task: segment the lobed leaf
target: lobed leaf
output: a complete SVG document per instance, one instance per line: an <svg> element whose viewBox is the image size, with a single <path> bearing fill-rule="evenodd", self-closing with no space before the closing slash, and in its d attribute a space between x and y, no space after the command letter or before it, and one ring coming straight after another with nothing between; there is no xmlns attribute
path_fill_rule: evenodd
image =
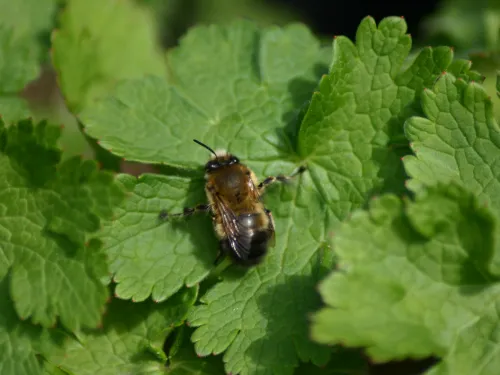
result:
<svg viewBox="0 0 500 375"><path fill-rule="evenodd" d="M38 76L42 57L43 46L41 42L43 34L48 34L52 26L56 5L54 0L19 0L14 2L7 0L0 0L0 93L6 93L15 94L24 88L26 84Z"/></svg>
<svg viewBox="0 0 500 375"><path fill-rule="evenodd" d="M40 64L44 57L48 48L48 44L44 44L44 35L48 35L49 31L52 26L56 5L54 0L18 0L13 2L8 0L0 0L0 115L7 124L12 124L28 116L29 110L26 101L17 95L28 83L38 77L40 70Z"/></svg>
<svg viewBox="0 0 500 375"><path fill-rule="evenodd" d="M322 78L318 91L314 93L300 128L298 144L299 152L308 163L310 175L318 189L338 220L342 220L353 210L363 205L368 195L383 191L402 192L405 175L399 158L407 152L407 142L403 133L403 124L408 117L421 113L419 99L423 89L433 84L440 73L449 67L468 77L470 65L452 63L453 53L449 47L424 48L406 69L402 69L411 47L411 38L406 33L406 25L403 19L395 17L385 18L377 27L373 19L369 17L363 20L357 31L355 45L345 37L337 37L334 42L334 56L331 72Z"/></svg>
<svg viewBox="0 0 500 375"><path fill-rule="evenodd" d="M315 345L309 341L307 329L307 314L319 305L319 297L315 291L315 286L331 266L333 255L330 248L323 242L326 235L325 223L329 223L329 214L320 198L315 192L311 179L307 174L297 179L296 186L288 186L270 191L268 207L273 211L276 228L276 246L270 250L263 264L245 273L237 268L224 275L224 279L209 290L201 299L202 304L193 309L188 318L192 326L199 327L192 336L197 353L203 356L225 352L226 372L244 374L292 374L299 361L310 361L317 365L325 364L329 356L328 348Z"/></svg>
<svg viewBox="0 0 500 375"><path fill-rule="evenodd" d="M134 303L117 299L112 299L100 330L88 330L69 342L63 355L51 356L49 360L68 373L82 375L149 374L165 374L165 364L162 358L154 355L155 352L161 352L164 340L174 327L182 324L188 309L195 301L197 296L197 288L181 290L167 301L160 304L149 301L141 303Z"/></svg>
<svg viewBox="0 0 500 375"><path fill-rule="evenodd" d="M8 94L14 94L23 89L26 84L36 78L39 73L39 63L36 49L33 50L29 36L23 36L16 40L12 29L8 29L3 24L0 28L0 78L2 83L0 88L3 95Z"/></svg>
<svg viewBox="0 0 500 375"><path fill-rule="evenodd" d="M497 298L482 315L473 320L461 329L448 354L440 365L435 370L435 374L446 375L456 374L457 375L464 375L473 373L479 375L492 375L497 373L500 363L500 355L498 355L499 339L499 307L500 302Z"/></svg>
<svg viewBox="0 0 500 375"><path fill-rule="evenodd" d="M182 168L194 168L207 158L206 150L194 145L191 140L197 138L214 147L223 147L237 153L242 159L251 160L262 170L270 162L291 159L293 151L291 143L284 135L284 128L295 126L295 114L315 85L318 74L326 69L325 53L318 42L304 26L292 25L285 29L271 28L260 32L251 22L238 22L228 26L195 27L181 40L180 47L170 51L168 58L170 70L169 80L153 77L127 81L117 86L112 95L84 111L80 117L86 128L87 133L98 139L103 147L129 160L156 163L163 163ZM288 68L278 75L275 71L284 66Z"/></svg>
<svg viewBox="0 0 500 375"><path fill-rule="evenodd" d="M412 178L408 183L409 188L416 191L424 185L436 182L459 181L489 204L496 213L500 213L500 165L497 160L497 156L500 152L500 137L499 128L494 118L491 100L481 86L476 83L467 83L448 74L444 74L437 82L432 90L427 90L421 98L426 118L416 117L409 119L405 126L405 130L415 155L405 157L404 162L408 175Z"/></svg>
<svg viewBox="0 0 500 375"><path fill-rule="evenodd" d="M318 265L319 249L329 249L319 244L327 239L330 230L354 209L362 205L374 190L402 190L403 174L398 154L391 145L403 136L402 127L405 119L412 114L419 113L418 99L424 86L433 82L441 71L451 63L453 52L449 49L424 49L406 71L399 71L410 48L410 38L404 34L406 27L403 20L395 18L385 19L377 28L373 20L368 17L359 27L356 46L341 36L334 43L334 58L330 73L322 78L318 92L314 94L304 116L298 135L298 147L300 155L308 164L308 170L296 190L281 193L282 205L278 207L272 195L270 206L275 215L278 238L277 246L268 257L265 265L239 278L227 278L210 290L202 300L204 304L194 309L189 319L192 325L200 326L193 336L197 352L204 355L227 350L224 356L227 371L245 374L290 374L298 362L290 360L292 343L301 360L310 360L317 365L326 361L325 353L301 344L306 333L299 330L306 313L317 303L312 292L306 293L310 299L307 303L294 292L300 285L307 291L323 274ZM291 199L290 208L282 203L285 199Z"/></svg>
<svg viewBox="0 0 500 375"><path fill-rule="evenodd" d="M39 362L37 357L44 355L46 356L56 352L57 348L61 347L61 337L43 328L32 325L26 322L20 321L13 307L12 301L9 295L8 279L4 278L0 282L0 375L37 375L42 374L43 369Z"/></svg>
<svg viewBox="0 0 500 375"><path fill-rule="evenodd" d="M307 314L320 303L313 287L332 265L333 255L327 243L331 229L376 191L402 191L404 176L400 156L406 152L403 123L410 116L421 113L419 98L424 87L432 85L441 72L449 67L467 78L473 76L467 64L452 64L453 53L450 48L424 49L406 69L402 70L411 45L403 19L389 18L377 25L368 17L359 27L356 46L341 36L334 43L334 59L329 74L322 78L318 93L303 107L326 56L325 51L304 27L295 25L282 29L272 28L260 32L249 23L240 22L224 27L195 27L169 55L170 73L168 80L150 77L122 82L110 96L88 107L80 116L89 134L99 139L102 146L127 159L193 169L206 157L207 151L191 144L191 138L197 138L215 148L225 145L262 178L265 174L290 173L299 162L308 164L308 170L290 186L270 189L266 202L273 212L276 223L277 242L262 265L245 273L236 268L222 275L223 280L210 289L190 314L188 321L197 328L192 338L198 355L224 353L225 371L243 374L292 374L300 360L322 365L328 360L329 350L309 342L306 327ZM207 274L217 251L213 235L208 235L209 223L167 224L161 230L156 217L162 207L173 213L185 205L198 203L202 193L201 179L189 182L181 177L161 178L146 176L143 182L126 181L135 201L120 212L120 218L107 226L105 242L112 259L120 297L142 300L152 293L154 299L163 300L189 280L197 283ZM185 228L196 234L196 240L173 230ZM174 266L180 259L190 265L182 269ZM174 270L177 281L164 282ZM211 242L200 246L193 242L206 239ZM402 150L396 150L397 142L403 142ZM171 194L177 202L166 199Z"/></svg>
<svg viewBox="0 0 500 375"><path fill-rule="evenodd" d="M338 272L332 273L321 285L320 290L327 306L313 317L312 334L317 341L324 343L342 343L349 346L364 347L375 361L386 361L407 357L420 358L433 355L444 356L462 327L483 314L495 299L499 289L498 277L489 272L488 267L496 247L497 235L497 220L490 210L479 203L475 196L456 183L440 185L418 192L414 201L400 201L395 195L387 195L372 201L368 212L358 211L341 228L334 240L334 245L340 259Z"/></svg>
<svg viewBox="0 0 500 375"><path fill-rule="evenodd" d="M60 152L55 146L61 129L41 123L36 126L27 120L6 129L0 124L1 139L0 146L0 244L0 280L8 274L10 282L10 292L18 315L23 319L30 317L34 323L39 323L46 327L54 325L58 316L64 326L72 330L77 330L82 326L97 326L107 293L103 280L107 275L107 265L99 241L88 239L99 230L100 218L111 217L113 207L123 199L123 192L114 184L112 175L97 170L95 163L90 161L83 162L78 158L71 158L59 164Z"/></svg>
<svg viewBox="0 0 500 375"><path fill-rule="evenodd" d="M27 102L23 99L19 97L12 95L0 95L0 112L2 120L7 124L13 124L26 118L30 117L30 111Z"/></svg>
<svg viewBox="0 0 500 375"><path fill-rule="evenodd" d="M416 193L415 202L402 202L394 196L388 195L372 202L368 212L358 212L342 226L333 243L339 255L339 272L333 272L321 286L321 293L328 306L315 315L312 330L315 339L324 343L342 343L349 346L366 347L369 354L377 361L435 355L444 357L444 362L430 370L429 374L466 374L473 370L490 375L497 359L491 350L491 331L472 330L477 321L488 321L490 329L494 330L492 316L498 291L498 212L496 158L498 154L498 126L493 118L491 101L479 84L467 80L476 78L464 63L452 63L449 69L458 79L448 72L440 75L432 90L425 89L421 97L423 111L426 117L412 117L405 123L405 133L416 156L404 156L404 166L411 179L407 186ZM470 341L463 345L464 336Z"/></svg>
<svg viewBox="0 0 500 375"><path fill-rule="evenodd" d="M192 137L199 138L214 147L226 145L259 173L292 172L296 157L291 153L292 141L285 136L284 126L294 127L298 108L315 84L314 79L326 54L304 26L294 25L284 29L272 28L259 34L254 26L246 22L240 22L228 27L195 28L170 55L172 70L170 83L153 78L124 82L113 96L86 110L81 116L89 134L99 137L102 145L133 160L153 160L190 168L206 159L206 151L195 145L190 146ZM312 228L310 233L302 237L292 229L301 223L310 223L315 212L324 210L308 183L303 191L292 187L283 190L284 208L275 211L277 230L284 239L272 252L272 259L261 270L263 279L253 271L233 281L231 287L242 289L237 306L248 304L247 310L233 309L233 301L220 300L226 311L233 311L229 317L214 314L210 319L218 322L216 327L209 326L208 337L219 353L230 345L234 334L211 340L210 335L229 319L240 322L242 332L258 327L249 338L232 346L233 354L225 370L246 373L256 367L274 370L285 367L286 371L292 371L300 358L321 363L327 360L328 351L307 341L306 313L319 303L318 296L310 292L324 270L320 262L326 250L321 241L324 227ZM182 207L204 202L201 173L193 172L199 179L176 177L142 177L137 184L124 177L135 196L116 221L108 225L104 239L111 256L118 294L125 298L144 299L151 293L155 299L165 299L184 283L197 283L209 273L218 250L209 219L197 218L159 226L158 213L164 207L170 212L179 212ZM290 332L286 323L273 325L266 322L267 313L274 320L286 312L295 328ZM298 62L278 77L274 60L278 58L287 63ZM272 306L276 292L287 302L274 312ZM200 123L192 120L201 112L211 116ZM208 350L197 343L197 353L205 355ZM295 249L288 257L285 253L288 244L292 244ZM280 263L286 257L288 265L282 274ZM206 127L207 138L200 136L200 126ZM288 288L289 279L295 286L304 281L299 288ZM256 356L261 350L267 353L262 359ZM173 132L173 136L162 135L164 131ZM138 133L138 125L148 127ZM287 207L300 201L300 207ZM259 308L270 312L259 313Z"/></svg>
<svg viewBox="0 0 500 375"><path fill-rule="evenodd" d="M224 375L225 373L222 361L220 357L210 357L200 358L195 352L192 344L189 339L189 337L193 330L185 327L181 327L175 338L174 346L171 347L168 354L169 360L167 373L171 375Z"/></svg>
<svg viewBox="0 0 500 375"><path fill-rule="evenodd" d="M147 11L130 0L71 0L60 16L60 29L52 35L52 60L58 74L59 85L70 109L76 114L89 105L98 97L104 95L122 79L135 78L148 74L165 75L164 60L157 46L153 19Z"/></svg>
<svg viewBox="0 0 500 375"><path fill-rule="evenodd" d="M117 283L115 292L119 297L141 302L150 296L156 301L164 301L185 285L192 286L202 280L209 272L215 259L217 243L209 220L201 217L194 217L188 221L179 220L173 225L164 224L159 218L160 209L166 209L170 212L182 212L182 206L192 206L204 201L203 180L193 181L185 177L168 177L157 175L143 175L137 178L127 175L119 175L118 179L129 196L116 210L113 220L105 221L100 237L104 242L110 263L110 269L114 274L113 280Z"/></svg>

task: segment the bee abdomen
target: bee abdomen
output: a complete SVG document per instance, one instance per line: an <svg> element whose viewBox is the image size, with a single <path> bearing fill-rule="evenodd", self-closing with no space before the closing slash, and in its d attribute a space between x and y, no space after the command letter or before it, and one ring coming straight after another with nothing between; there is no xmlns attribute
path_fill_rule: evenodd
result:
<svg viewBox="0 0 500 375"><path fill-rule="evenodd" d="M259 232L254 232L250 235L246 237L241 236L238 240L237 248L236 250L232 247L229 239L227 238L220 240L220 246L222 251L227 254L237 263L247 266L251 266L260 263L267 252L270 235L268 231L257 231Z"/></svg>
<svg viewBox="0 0 500 375"><path fill-rule="evenodd" d="M239 215L237 219L240 229L236 239L232 241L228 238L222 239L220 245L222 250L229 255L238 263L249 266L254 265L259 263L267 252L269 239L272 235L263 221L262 215L255 213Z"/></svg>
<svg viewBox="0 0 500 375"><path fill-rule="evenodd" d="M269 237L270 237L269 233L267 230L255 232L251 235L250 250L246 259L243 259L243 263L250 265L260 263L266 253L267 253Z"/></svg>

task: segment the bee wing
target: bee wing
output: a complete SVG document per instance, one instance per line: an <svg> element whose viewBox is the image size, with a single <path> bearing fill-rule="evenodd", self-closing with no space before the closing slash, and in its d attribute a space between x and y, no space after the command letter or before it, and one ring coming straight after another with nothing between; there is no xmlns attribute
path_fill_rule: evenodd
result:
<svg viewBox="0 0 500 375"><path fill-rule="evenodd" d="M251 242L250 233L241 225L237 219L237 215L230 209L221 197L215 194L214 199L214 203L221 217L223 226L227 236L227 238L232 249L239 258L244 259L248 258Z"/></svg>
<svg viewBox="0 0 500 375"><path fill-rule="evenodd" d="M261 199L261 196L257 187L256 187L252 178L248 178L248 185L250 192L250 193L255 200L257 201Z"/></svg>

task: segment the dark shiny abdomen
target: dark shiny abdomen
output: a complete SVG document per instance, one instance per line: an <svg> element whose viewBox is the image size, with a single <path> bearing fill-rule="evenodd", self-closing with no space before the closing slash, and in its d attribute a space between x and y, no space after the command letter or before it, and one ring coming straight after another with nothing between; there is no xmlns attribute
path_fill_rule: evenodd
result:
<svg viewBox="0 0 500 375"><path fill-rule="evenodd" d="M268 228L262 228L262 219L260 214L243 214L238 216L238 222L240 230L239 236L237 238L236 250L232 247L229 239L228 238L220 240L220 245L223 252L231 256L234 261L240 264L249 266L257 264L262 260L268 249L268 244L271 234Z"/></svg>

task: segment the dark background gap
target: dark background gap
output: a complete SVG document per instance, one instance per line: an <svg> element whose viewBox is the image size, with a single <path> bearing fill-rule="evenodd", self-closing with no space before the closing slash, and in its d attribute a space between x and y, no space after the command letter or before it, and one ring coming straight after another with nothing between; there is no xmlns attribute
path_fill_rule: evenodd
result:
<svg viewBox="0 0 500 375"><path fill-rule="evenodd" d="M377 23L385 17L390 16L404 16L408 27L408 31L416 39L418 39L422 30L419 30L422 19L431 14L436 10L440 2L428 0L397 2L392 3L385 1L355 0L345 0L341 1L327 0L270 0L271 3L291 6L296 9L304 18L315 32L322 35L344 35L353 40L356 30L361 20L367 16L371 16L375 19Z"/></svg>

